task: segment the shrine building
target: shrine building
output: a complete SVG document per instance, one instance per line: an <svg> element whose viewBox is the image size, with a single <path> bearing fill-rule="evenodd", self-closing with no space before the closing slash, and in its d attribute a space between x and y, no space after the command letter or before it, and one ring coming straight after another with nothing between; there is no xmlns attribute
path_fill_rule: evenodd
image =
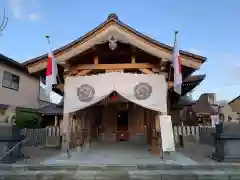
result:
<svg viewBox="0 0 240 180"><path fill-rule="evenodd" d="M145 143L152 146L152 150L158 148L153 139L157 139L155 142L159 142L158 137L155 133L155 118L157 114L167 114L171 115L173 124L177 124L181 122L179 114L179 97L173 90L172 52L173 48L148 37L132 28L119 20L116 14L110 14L104 22L80 38L58 49L53 52L57 60L58 65L59 83L52 89L57 93L64 96L63 109L63 119L61 125L63 133L70 135L72 144L78 137L77 132L84 132L85 141L89 140L99 139L102 141L128 141ZM199 84L204 79L205 75L192 75L207 59L201 56L180 50L183 81L182 88L182 96L184 96ZM38 76L43 79L45 74L48 58L47 53L24 63L30 73Z"/></svg>

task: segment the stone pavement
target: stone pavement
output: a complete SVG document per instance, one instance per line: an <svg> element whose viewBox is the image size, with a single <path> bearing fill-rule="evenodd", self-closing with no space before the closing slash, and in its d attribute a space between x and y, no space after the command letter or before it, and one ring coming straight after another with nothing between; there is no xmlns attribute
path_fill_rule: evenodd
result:
<svg viewBox="0 0 240 180"><path fill-rule="evenodd" d="M79 148L76 148L71 151L71 157L69 160L66 153L61 154L41 162L41 164L62 164L66 165L77 164L122 164L126 165L130 164L134 165L135 164L174 164L189 165L198 164L196 162L178 152L175 152L170 155L164 157L164 161L160 156L154 156L148 150L146 145L142 145L132 144L128 142L117 142L109 143L109 142L105 144L101 142L102 143L94 143L90 149L85 149L81 152Z"/></svg>
<svg viewBox="0 0 240 180"><path fill-rule="evenodd" d="M191 143L186 144L185 148L179 149L176 152L169 155L165 155L164 160L157 156L153 156L146 146L122 142L120 143L94 143L91 149L84 148L82 153L79 149L73 149L71 153L72 157L68 159L66 153L60 153L60 150L44 148L44 149L38 147L30 148L29 151L33 156L32 160L28 161L28 164L0 165L0 179L10 179L14 180L21 179L44 180L53 179L58 180L97 179L109 180L111 179L136 180L145 179L151 180L156 179L167 180L190 179L188 180L212 179L223 180L240 179L240 165L236 164L216 163L210 159L201 157L203 152L205 156L211 152L211 147L206 148L201 146L197 146ZM195 157L193 157L195 153L199 154Z"/></svg>
<svg viewBox="0 0 240 180"><path fill-rule="evenodd" d="M29 147L24 147L24 153L25 151L27 155L31 157L30 158L18 161L16 164L26 164L24 163L31 164L38 164L43 161L50 158L55 156L61 153L61 149L55 148L46 148L43 146L31 146Z"/></svg>

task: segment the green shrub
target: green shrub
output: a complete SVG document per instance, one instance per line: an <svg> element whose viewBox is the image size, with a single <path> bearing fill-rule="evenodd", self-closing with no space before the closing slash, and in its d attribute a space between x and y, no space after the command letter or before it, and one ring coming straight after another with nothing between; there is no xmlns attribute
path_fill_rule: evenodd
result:
<svg viewBox="0 0 240 180"><path fill-rule="evenodd" d="M33 112L29 112L17 111L16 114L16 125L20 128L39 128L41 127L41 123L43 119L42 120L42 116L41 116L37 113Z"/></svg>
<svg viewBox="0 0 240 180"><path fill-rule="evenodd" d="M5 109L0 109L0 115L4 115Z"/></svg>

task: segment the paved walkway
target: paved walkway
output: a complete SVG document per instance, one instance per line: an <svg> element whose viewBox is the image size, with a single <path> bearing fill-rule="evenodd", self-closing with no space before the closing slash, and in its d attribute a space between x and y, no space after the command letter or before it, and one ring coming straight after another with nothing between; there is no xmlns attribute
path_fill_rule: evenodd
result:
<svg viewBox="0 0 240 180"><path fill-rule="evenodd" d="M69 159L67 158L67 154L63 153L54 157L52 157L46 160L41 162L41 164L65 164L63 165L72 164L89 164L93 165L102 164L121 164L125 165L134 164L169 164L192 165L198 164L198 163L185 156L181 153L175 152L170 155L165 156L163 161L160 156L154 156L148 150L146 145L140 145L132 144L128 142L122 142L104 143L100 143L94 143L90 149L83 149L83 153L78 149L80 148L76 148L71 151L71 158Z"/></svg>

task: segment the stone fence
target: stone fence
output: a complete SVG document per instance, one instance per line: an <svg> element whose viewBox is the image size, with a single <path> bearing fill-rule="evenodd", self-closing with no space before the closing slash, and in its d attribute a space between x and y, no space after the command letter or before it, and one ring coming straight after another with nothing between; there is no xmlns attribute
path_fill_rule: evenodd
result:
<svg viewBox="0 0 240 180"><path fill-rule="evenodd" d="M26 129L26 128L21 130L21 134L24 135L27 140L26 143L27 147L28 146L45 145L46 143L47 136L60 136L60 128L58 127L45 127L47 128L30 129Z"/></svg>
<svg viewBox="0 0 240 180"><path fill-rule="evenodd" d="M197 143L206 144L211 146L215 145L214 144L213 138L211 134L215 132L215 128L214 128L210 126L174 126L173 129L174 134L175 142L178 142L179 140L179 136L182 135L184 139L188 139L187 138L194 140Z"/></svg>

